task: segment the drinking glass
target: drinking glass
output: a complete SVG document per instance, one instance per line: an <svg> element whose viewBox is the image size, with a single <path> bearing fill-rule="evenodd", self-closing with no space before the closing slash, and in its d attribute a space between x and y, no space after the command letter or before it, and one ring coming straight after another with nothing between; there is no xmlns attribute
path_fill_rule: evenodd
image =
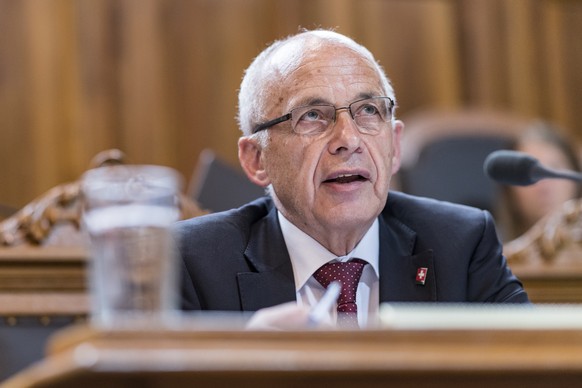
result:
<svg viewBox="0 0 582 388"><path fill-rule="evenodd" d="M178 195L182 184L181 176L174 170L168 167L151 165L117 165L97 168L86 172L82 178L83 212L82 223L89 236L90 248L89 284L91 305L91 317L93 323L109 325L120 319L139 318L161 319L177 310L177 291L175 250L170 230L171 225L179 219Z"/></svg>

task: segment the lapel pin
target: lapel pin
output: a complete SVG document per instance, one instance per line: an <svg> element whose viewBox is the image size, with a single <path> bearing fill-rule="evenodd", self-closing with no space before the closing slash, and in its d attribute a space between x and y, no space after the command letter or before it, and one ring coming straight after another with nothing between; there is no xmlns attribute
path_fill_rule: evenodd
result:
<svg viewBox="0 0 582 388"><path fill-rule="evenodd" d="M423 285L425 285L428 268L424 267L421 267L417 269L416 276L416 284Z"/></svg>

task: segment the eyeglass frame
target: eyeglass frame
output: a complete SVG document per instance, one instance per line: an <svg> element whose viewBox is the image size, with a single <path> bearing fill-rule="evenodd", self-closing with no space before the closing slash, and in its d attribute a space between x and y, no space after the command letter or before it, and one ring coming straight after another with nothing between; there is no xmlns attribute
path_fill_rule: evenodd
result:
<svg viewBox="0 0 582 388"><path fill-rule="evenodd" d="M333 104L319 104L307 105L299 106L294 108L288 113L284 115L274 119L268 121L258 125L253 129L252 133L253 135L259 132L270 128L280 123L291 120L292 116L292 112L297 109L306 108L312 106L329 106L335 108L334 114L334 118L333 122L335 123L337 116L337 112L340 110L347 110L349 113L351 118L355 121L351 107L352 105L362 101L378 98L387 98L390 102L389 110L391 117L395 106L395 101L391 97L385 96L374 96L360 99L352 102L346 106L336 108ZM296 132L293 130L294 133L298 133Z"/></svg>

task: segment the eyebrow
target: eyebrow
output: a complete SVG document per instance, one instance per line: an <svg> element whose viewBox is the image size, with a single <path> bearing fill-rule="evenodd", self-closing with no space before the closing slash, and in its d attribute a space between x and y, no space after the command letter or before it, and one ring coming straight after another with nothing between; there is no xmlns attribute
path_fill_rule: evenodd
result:
<svg viewBox="0 0 582 388"><path fill-rule="evenodd" d="M382 94L380 94L369 92L362 92L357 95L357 96L358 97L351 102L363 99L371 98L375 97L382 96Z"/></svg>

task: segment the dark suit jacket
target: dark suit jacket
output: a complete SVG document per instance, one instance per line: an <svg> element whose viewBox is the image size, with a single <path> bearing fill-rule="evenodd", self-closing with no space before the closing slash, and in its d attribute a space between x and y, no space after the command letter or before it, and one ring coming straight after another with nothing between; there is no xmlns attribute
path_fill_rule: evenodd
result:
<svg viewBox="0 0 582 388"><path fill-rule="evenodd" d="M380 226L380 302L425 302L528 302L527 294L508 268L490 214L474 208L412 196L390 191L386 207L379 216ZM177 223L175 230L181 256L183 308L189 310L253 311L296 299L292 267L276 214L276 209L271 199L265 197L233 210L199 217ZM418 268L428 268L425 285L416 284Z"/></svg>

